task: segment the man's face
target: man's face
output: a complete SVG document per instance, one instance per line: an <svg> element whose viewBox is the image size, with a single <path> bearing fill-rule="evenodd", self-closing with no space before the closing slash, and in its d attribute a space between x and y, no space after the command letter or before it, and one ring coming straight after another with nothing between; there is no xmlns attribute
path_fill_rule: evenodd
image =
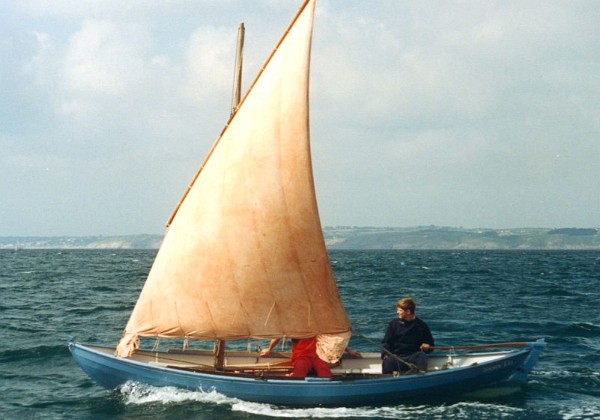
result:
<svg viewBox="0 0 600 420"><path fill-rule="evenodd" d="M397 310L398 318L403 319L408 319L410 316L410 310L406 310L401 308L402 307L397 307Z"/></svg>

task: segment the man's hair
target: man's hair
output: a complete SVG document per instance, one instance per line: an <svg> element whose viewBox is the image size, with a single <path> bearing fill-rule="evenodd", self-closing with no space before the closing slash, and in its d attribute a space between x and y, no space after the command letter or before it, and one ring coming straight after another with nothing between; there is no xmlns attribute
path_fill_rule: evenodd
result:
<svg viewBox="0 0 600 420"><path fill-rule="evenodd" d="M415 313L416 305L415 301L411 298L409 297L399 299L396 306L405 310L410 310L410 312L414 314Z"/></svg>

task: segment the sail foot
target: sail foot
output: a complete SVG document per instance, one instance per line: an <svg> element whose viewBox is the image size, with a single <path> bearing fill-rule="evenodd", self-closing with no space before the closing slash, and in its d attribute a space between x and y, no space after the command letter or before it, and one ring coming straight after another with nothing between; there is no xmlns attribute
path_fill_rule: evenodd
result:
<svg viewBox="0 0 600 420"><path fill-rule="evenodd" d="M335 334L321 334L317 335L317 356L324 361L331 364L335 364L339 362L347 347L351 337L351 331Z"/></svg>
<svg viewBox="0 0 600 420"><path fill-rule="evenodd" d="M139 348L139 336L134 333L125 333L116 348L115 352L115 356L120 357L127 358L131 356L135 350Z"/></svg>

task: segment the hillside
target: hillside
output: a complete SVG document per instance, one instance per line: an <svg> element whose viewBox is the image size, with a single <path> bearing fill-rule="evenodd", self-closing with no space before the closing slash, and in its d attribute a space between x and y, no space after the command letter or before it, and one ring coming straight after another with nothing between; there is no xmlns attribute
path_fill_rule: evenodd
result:
<svg viewBox="0 0 600 420"><path fill-rule="evenodd" d="M427 226L426 227L404 228L335 227L328 227L324 229L325 238L329 249L600 249L600 235L598 229L583 229L573 228L553 229L533 228L511 229L471 229L444 227Z"/></svg>
<svg viewBox="0 0 600 420"><path fill-rule="evenodd" d="M512 229L469 229L431 226L408 228L391 228L338 226L324 228L324 235L328 249L504 249L574 249L578 250L591 249L600 250L600 235L598 228L564 228L554 229L534 228ZM0 249L18 250L23 249L158 249L162 240L162 235L124 235L122 236L48 237L0 237Z"/></svg>

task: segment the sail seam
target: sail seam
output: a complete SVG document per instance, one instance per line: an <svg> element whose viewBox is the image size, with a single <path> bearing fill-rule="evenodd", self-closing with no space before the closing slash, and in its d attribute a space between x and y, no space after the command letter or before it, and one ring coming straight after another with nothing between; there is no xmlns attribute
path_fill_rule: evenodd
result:
<svg viewBox="0 0 600 420"><path fill-rule="evenodd" d="M265 326L267 325L273 311L275 307L276 303L277 302L273 302L273 303L269 311L265 320L264 325Z"/></svg>

